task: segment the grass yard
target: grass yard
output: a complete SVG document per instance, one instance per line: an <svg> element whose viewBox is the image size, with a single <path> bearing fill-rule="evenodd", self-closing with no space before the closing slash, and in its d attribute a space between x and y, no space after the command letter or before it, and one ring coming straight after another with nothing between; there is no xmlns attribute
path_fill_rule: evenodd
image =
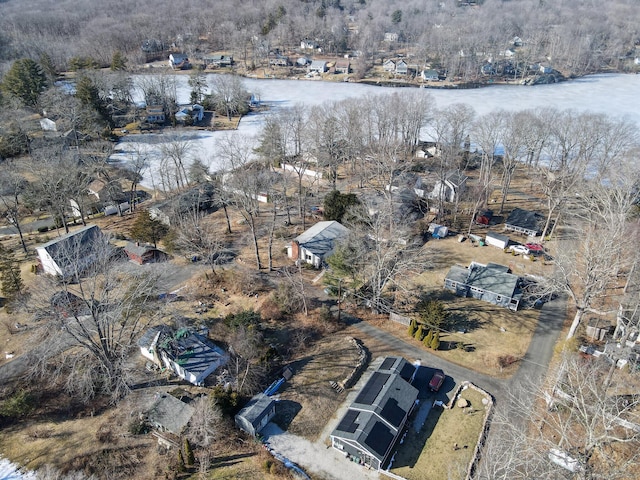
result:
<svg viewBox="0 0 640 480"><path fill-rule="evenodd" d="M443 291L440 297L445 303L447 310L453 318L454 328L447 334L441 334L440 339L441 343L438 351L428 350L447 360L478 372L506 379L517 370L518 360L525 354L537 325L539 310L525 310L514 312L508 309L470 298L461 298ZM376 324L398 337L420 348L425 348L421 342L408 336L407 327L399 323L386 320ZM456 347L460 343L464 344L465 349Z"/></svg>
<svg viewBox="0 0 640 480"><path fill-rule="evenodd" d="M466 470L472 458L476 444L483 426L486 409L482 402L483 395L475 390L468 388L457 397L466 399L470 406L464 409L454 406L450 411L435 406L431 411L422 429L417 433L411 424L403 443L398 450L391 472L410 480L435 480L464 479L466 475Z"/></svg>
<svg viewBox="0 0 640 480"><path fill-rule="evenodd" d="M306 355L290 364L295 373L289 382L286 382L281 392L277 415L275 420L283 429L287 429L290 433L302 436L312 441L316 440L318 436L337 409L346 398L347 392L339 393L330 386L331 381L339 382L348 376L357 364L358 358L358 351L354 345L350 343L348 335L337 333L319 341Z"/></svg>

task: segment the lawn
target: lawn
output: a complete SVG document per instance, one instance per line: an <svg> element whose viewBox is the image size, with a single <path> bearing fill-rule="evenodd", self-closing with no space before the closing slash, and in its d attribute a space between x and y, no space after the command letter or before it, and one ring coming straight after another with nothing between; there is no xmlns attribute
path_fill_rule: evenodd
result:
<svg viewBox="0 0 640 480"><path fill-rule="evenodd" d="M449 410L438 407L433 407L423 427L417 432L410 426L403 443L397 452L391 472L410 480L447 480L453 478L465 478L468 465L472 458L477 441L482 430L487 406L482 404L483 395L475 390L468 388L457 397L466 399L470 406L466 408L460 408L456 406Z"/></svg>

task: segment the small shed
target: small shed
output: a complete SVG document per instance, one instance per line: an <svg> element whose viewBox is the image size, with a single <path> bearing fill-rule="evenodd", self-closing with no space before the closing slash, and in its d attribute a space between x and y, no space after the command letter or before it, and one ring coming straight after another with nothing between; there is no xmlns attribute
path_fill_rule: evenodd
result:
<svg viewBox="0 0 640 480"><path fill-rule="evenodd" d="M125 248L125 252L130 260L141 265L148 263L162 262L169 259L169 255L150 245L141 245L138 243L128 242Z"/></svg>
<svg viewBox="0 0 640 480"><path fill-rule="evenodd" d="M254 436L258 434L276 414L276 403L274 399L263 393L261 393L254 396L240 412L235 415L235 423L238 428Z"/></svg>
<svg viewBox="0 0 640 480"><path fill-rule="evenodd" d="M592 339L598 341L604 340L607 335L613 330L613 326L611 324L608 320L596 317L593 317L588 320L586 328L586 335Z"/></svg>
<svg viewBox="0 0 640 480"><path fill-rule="evenodd" d="M507 236L492 232L487 232L485 237L485 241L487 245L491 245L501 249L506 249L510 241L509 237Z"/></svg>

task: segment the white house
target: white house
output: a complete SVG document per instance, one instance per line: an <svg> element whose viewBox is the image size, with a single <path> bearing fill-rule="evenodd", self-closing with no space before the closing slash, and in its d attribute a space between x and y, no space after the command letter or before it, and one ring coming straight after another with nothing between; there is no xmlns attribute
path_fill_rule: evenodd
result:
<svg viewBox="0 0 640 480"><path fill-rule="evenodd" d="M36 248L36 252L39 264L43 273L67 278L79 275L91 266L95 260L100 249L108 246L107 241L97 225L88 225L80 229L57 238Z"/></svg>
<svg viewBox="0 0 640 480"><path fill-rule="evenodd" d="M303 39L301 42L300 48L304 50L314 50L319 48L319 44L315 41L307 39Z"/></svg>
<svg viewBox="0 0 640 480"><path fill-rule="evenodd" d="M308 68L308 72L312 72L325 73L327 70L327 62L322 60L313 60Z"/></svg>
<svg viewBox="0 0 640 480"><path fill-rule="evenodd" d="M422 70L421 73L421 79L424 81L439 81L439 75L437 70L433 69L429 69L427 70Z"/></svg>
<svg viewBox="0 0 640 480"><path fill-rule="evenodd" d="M190 117L194 123L200 122L204 117L204 107L197 104L192 105L183 107L175 115L176 121L180 123L185 123Z"/></svg>
<svg viewBox="0 0 640 480"><path fill-rule="evenodd" d="M288 257L294 259L302 261L312 265L317 268L320 268L325 258L330 255L337 241L348 236L349 230L337 221L322 221L317 223L294 239L287 248L288 252Z"/></svg>
<svg viewBox="0 0 640 480"><path fill-rule="evenodd" d="M179 377L195 385L202 385L205 379L218 368L227 364L228 357L222 349L212 344L203 336L184 328L176 331L165 325L160 325L151 328L145 332L138 342L142 355L159 366L171 370Z"/></svg>
<svg viewBox="0 0 640 480"><path fill-rule="evenodd" d="M188 59L187 55L180 53L171 53L169 56L169 64L172 69L186 69L190 67L189 59Z"/></svg>
<svg viewBox="0 0 640 480"><path fill-rule="evenodd" d="M433 174L426 177L418 177L414 188L415 194L423 198L438 199L442 198L444 201L452 203L459 199L466 188L466 184L468 177L456 171L452 171L446 174L444 178L438 178Z"/></svg>

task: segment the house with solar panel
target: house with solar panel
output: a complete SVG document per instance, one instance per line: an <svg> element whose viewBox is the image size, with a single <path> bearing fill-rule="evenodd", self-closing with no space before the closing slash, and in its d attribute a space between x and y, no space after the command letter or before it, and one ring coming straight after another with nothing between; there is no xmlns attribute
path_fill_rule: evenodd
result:
<svg viewBox="0 0 640 480"><path fill-rule="evenodd" d="M416 404L419 391L411 385L417 368L401 357L386 357L375 364L376 368L364 385L331 435L332 446L342 452L351 460L377 470L382 469L390 457L394 446L401 436L408 418Z"/></svg>

